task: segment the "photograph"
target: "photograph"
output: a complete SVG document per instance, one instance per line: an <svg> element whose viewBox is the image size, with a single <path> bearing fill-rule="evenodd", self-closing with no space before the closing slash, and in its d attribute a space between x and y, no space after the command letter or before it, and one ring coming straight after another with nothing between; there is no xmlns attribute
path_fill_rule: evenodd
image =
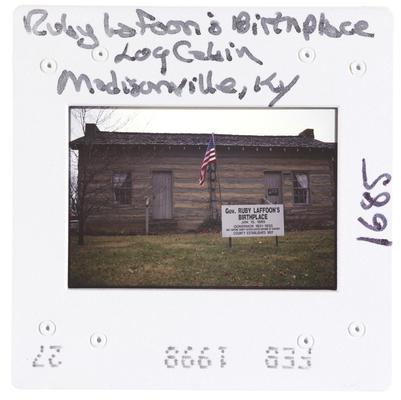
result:
<svg viewBox="0 0 401 400"><path fill-rule="evenodd" d="M337 286L337 200L337 109L333 108L130 108L74 106L69 108L69 235L68 288L297 289L336 290Z"/></svg>

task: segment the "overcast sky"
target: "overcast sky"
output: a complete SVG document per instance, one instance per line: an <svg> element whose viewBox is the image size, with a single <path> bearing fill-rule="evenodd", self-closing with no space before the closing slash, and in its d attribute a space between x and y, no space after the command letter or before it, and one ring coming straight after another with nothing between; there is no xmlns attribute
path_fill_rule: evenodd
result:
<svg viewBox="0 0 401 400"><path fill-rule="evenodd" d="M246 109L242 108L232 109L157 108L121 108L115 110L111 115L110 120L105 122L99 129L104 130L110 129L119 131L132 132L196 133L206 133L252 135L297 135L306 128L314 129L316 139L327 142L335 142L335 109ZM71 140L82 135L82 131L75 119L71 117ZM92 110L88 117L86 122L94 122L98 110Z"/></svg>

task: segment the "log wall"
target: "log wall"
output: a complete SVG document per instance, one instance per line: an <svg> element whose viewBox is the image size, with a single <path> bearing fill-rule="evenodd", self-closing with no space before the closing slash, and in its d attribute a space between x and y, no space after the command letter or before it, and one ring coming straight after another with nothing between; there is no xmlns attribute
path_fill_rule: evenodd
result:
<svg viewBox="0 0 401 400"><path fill-rule="evenodd" d="M152 220L152 210L150 206L150 233L157 233L163 231L195 231L210 215L210 206L208 186L200 187L198 181L200 164L204 154L204 148L166 147L153 148L121 146L108 153L108 160L100 158L97 160L92 157L91 164L96 172L91 183L92 202L99 204L88 218L86 225L86 234L126 234L145 233L145 196L152 196L152 171L171 171L173 179L173 219L164 221ZM285 211L285 230L334 227L336 216L336 197L335 154L329 150L310 150L257 149L241 149L217 148L217 163L223 204L260 204L265 195L264 172L281 171L282 181L282 194ZM113 172L130 172L132 185L131 192L131 205L114 204L111 179ZM309 177L310 203L305 205L294 204L293 181L293 172L307 173Z"/></svg>

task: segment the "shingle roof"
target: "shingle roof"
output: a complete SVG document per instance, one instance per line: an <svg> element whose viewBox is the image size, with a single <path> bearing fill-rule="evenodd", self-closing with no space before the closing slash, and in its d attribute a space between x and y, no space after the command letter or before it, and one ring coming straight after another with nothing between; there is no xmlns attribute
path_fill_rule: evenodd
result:
<svg viewBox="0 0 401 400"><path fill-rule="evenodd" d="M166 133L118 132L108 132L98 131L93 137L90 143L97 145L129 145L178 146L206 146L210 137L210 133L197 134L185 133ZM310 137L294 136L267 136L227 134L215 134L215 140L216 146L224 146L261 147L309 148L324 149L335 149L335 143L323 142ZM70 147L76 149L90 141L84 136L70 142Z"/></svg>

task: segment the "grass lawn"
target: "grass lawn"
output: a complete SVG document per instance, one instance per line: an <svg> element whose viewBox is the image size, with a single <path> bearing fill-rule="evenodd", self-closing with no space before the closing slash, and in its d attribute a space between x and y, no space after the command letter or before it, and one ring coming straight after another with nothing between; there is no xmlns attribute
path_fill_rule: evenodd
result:
<svg viewBox="0 0 401 400"><path fill-rule="evenodd" d="M215 233L193 234L177 234L153 236L86 236L85 246L78 246L76 236L70 238L69 271L69 287L220 287L273 288L336 289L336 250L334 230L313 230L315 231L291 232L279 238L279 246L276 248L275 237L233 238L233 247L228 249L228 240Z"/></svg>

